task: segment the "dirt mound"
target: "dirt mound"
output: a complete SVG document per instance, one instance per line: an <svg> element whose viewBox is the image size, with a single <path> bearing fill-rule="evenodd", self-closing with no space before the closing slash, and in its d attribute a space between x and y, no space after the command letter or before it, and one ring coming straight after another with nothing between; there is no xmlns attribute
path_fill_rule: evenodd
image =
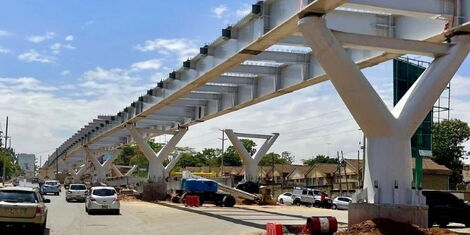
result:
<svg viewBox="0 0 470 235"><path fill-rule="evenodd" d="M135 197L137 196L131 195L120 194L119 196L119 200L122 201L140 201Z"/></svg>
<svg viewBox="0 0 470 235"><path fill-rule="evenodd" d="M363 235L367 234L374 235L446 235L457 234L449 230L438 228L421 228L415 225L405 223L397 222L387 219L383 219L379 218L379 219L368 220L354 225L350 228L344 231L338 232L334 235Z"/></svg>

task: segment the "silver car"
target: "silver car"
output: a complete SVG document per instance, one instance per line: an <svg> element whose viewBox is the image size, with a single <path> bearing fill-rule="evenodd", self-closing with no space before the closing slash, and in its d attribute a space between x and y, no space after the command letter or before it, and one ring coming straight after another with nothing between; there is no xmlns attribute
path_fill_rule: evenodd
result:
<svg viewBox="0 0 470 235"><path fill-rule="evenodd" d="M349 205L352 201L353 200L349 197L341 196L337 196L333 201L332 209L341 209L348 210L349 206Z"/></svg>
<svg viewBox="0 0 470 235"><path fill-rule="evenodd" d="M86 198L85 209L88 214L92 214L93 212L104 211L110 211L118 215L120 214L120 204L117 192L113 187L91 187L89 196Z"/></svg>
<svg viewBox="0 0 470 235"><path fill-rule="evenodd" d="M9 187L0 189L0 224L3 227L0 230L17 227L29 227L33 228L42 234L46 227L47 215L47 208L44 203L50 203L50 199L43 199L42 195L35 189L23 187Z"/></svg>
<svg viewBox="0 0 470 235"><path fill-rule="evenodd" d="M85 184L70 184L68 189L66 192L66 201L68 202L72 201L72 200L85 202L88 192L87 188Z"/></svg>

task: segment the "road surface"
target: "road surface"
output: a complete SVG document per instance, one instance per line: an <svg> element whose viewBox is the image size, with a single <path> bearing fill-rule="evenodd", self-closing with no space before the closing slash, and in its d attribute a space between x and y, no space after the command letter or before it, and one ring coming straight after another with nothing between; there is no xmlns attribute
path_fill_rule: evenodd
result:
<svg viewBox="0 0 470 235"><path fill-rule="evenodd" d="M340 224L340 229L346 228L347 216L347 211L329 210L325 209L290 206L238 206L234 208L229 208L206 206L196 208L190 207L185 207L180 204L166 203L153 203L138 201L121 201L121 215L89 215L85 212L84 203L66 203L63 191L60 196L45 196L52 200L48 206L49 210L47 228L45 235L81 235L85 234L108 235L124 235L169 234L173 235L186 234L196 235L201 234L221 234L225 235L238 234L264 234L267 221L279 222L285 224L304 224L308 216L335 216ZM457 226L452 229L466 234L470 229L462 229Z"/></svg>

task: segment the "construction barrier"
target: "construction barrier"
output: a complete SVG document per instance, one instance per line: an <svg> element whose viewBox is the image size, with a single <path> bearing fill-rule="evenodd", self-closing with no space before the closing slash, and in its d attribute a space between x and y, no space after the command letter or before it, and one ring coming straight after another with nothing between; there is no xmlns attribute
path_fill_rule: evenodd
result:
<svg viewBox="0 0 470 235"><path fill-rule="evenodd" d="M307 223L306 225L310 232L310 234L332 234L336 232L338 228L338 226L337 221L335 217L327 216L320 217L316 216L314 216L307 219Z"/></svg>
<svg viewBox="0 0 470 235"><path fill-rule="evenodd" d="M184 199L186 208L187 206L192 207L199 207L200 205L200 203L199 196L195 195L196 196L185 196Z"/></svg>
<svg viewBox="0 0 470 235"><path fill-rule="evenodd" d="M276 223L271 222L267 223L266 228L267 235L273 235L294 234L298 234L305 235L309 234L313 235L330 234L332 235L336 232L338 227L336 217L327 216L319 217L314 216L307 219L306 225L284 225Z"/></svg>

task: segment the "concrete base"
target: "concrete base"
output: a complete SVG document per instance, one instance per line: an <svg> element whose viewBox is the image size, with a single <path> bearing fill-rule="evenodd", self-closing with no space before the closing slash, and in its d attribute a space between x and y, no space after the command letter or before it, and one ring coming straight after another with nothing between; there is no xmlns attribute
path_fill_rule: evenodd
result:
<svg viewBox="0 0 470 235"><path fill-rule="evenodd" d="M348 228L355 224L361 223L363 221L376 218L384 218L393 220L399 222L414 224L423 228L428 228L428 206L399 205L391 204L378 204L356 203L352 203L349 205L348 218Z"/></svg>
<svg viewBox="0 0 470 235"><path fill-rule="evenodd" d="M143 186L142 200L147 201L154 201L165 200L167 195L167 184L163 182L164 183L145 183Z"/></svg>

